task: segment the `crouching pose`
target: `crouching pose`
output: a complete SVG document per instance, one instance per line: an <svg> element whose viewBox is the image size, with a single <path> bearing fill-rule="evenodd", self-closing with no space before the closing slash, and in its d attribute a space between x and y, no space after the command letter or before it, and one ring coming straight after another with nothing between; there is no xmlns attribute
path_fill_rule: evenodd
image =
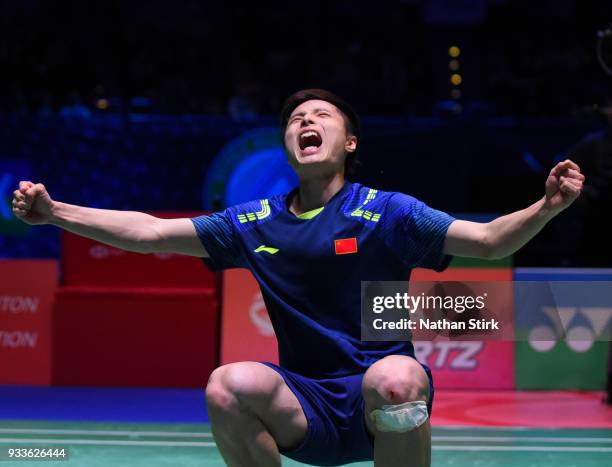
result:
<svg viewBox="0 0 612 467"><path fill-rule="evenodd" d="M455 219L406 194L384 192L346 180L355 161L359 139L359 119L348 104L330 92L315 89L296 92L286 101L281 116L282 136L288 159L299 178L299 186L288 194L241 204L212 215L186 219L163 220L141 213L92 209L53 201L43 185L23 181L13 195L13 214L30 224L48 223L126 250L141 252L171 252L202 257L212 269L241 267L250 269L259 284L278 339L280 366L265 362L241 362L221 366L212 373L205 391L214 438L226 463L231 467L280 466L280 453L310 465L335 465L374 459L376 467L430 466L431 448L430 421L434 392L431 371L415 359L413 344L408 341L368 342L360 340L360 281L408 281L413 267L444 270L453 255L481 258L500 258L516 252L553 217L572 203L580 193L584 178L576 164L567 159L554 167L545 182L545 196L527 208L482 224ZM407 187L411 179L425 174L406 172Z"/></svg>

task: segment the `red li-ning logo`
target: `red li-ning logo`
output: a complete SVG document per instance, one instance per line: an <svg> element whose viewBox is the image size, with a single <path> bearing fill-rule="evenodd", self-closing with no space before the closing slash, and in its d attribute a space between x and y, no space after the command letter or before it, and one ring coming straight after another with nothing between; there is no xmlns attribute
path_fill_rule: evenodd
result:
<svg viewBox="0 0 612 467"><path fill-rule="evenodd" d="M357 253L358 249L357 248L357 241L356 237L352 237L354 238L338 239L334 240L335 252L336 255L350 254Z"/></svg>

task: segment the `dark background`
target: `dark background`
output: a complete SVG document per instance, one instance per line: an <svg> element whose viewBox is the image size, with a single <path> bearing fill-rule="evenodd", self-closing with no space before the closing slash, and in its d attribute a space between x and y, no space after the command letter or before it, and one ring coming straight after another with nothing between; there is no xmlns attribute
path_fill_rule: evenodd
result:
<svg viewBox="0 0 612 467"><path fill-rule="evenodd" d="M228 100L241 93L251 98L257 114L276 115L284 97L299 88L315 85L339 91L363 113L377 115L430 114L436 102L449 96L447 47L454 44L461 46L461 72L464 77L463 93L470 106L480 105L479 112L547 116L565 114L598 100L608 86L594 55L595 34L612 20L611 2L564 0L402 0L377 2L360 0L296 2L224 2L137 0L126 2L116 0L79 2L25 0L18 2L3 1L0 52L3 108L30 113L46 105L56 110L71 100L71 93L77 92L85 104L91 105L97 96L118 98L115 111L126 106L130 97L148 97L155 112L226 114Z"/></svg>
<svg viewBox="0 0 612 467"><path fill-rule="evenodd" d="M235 3L184 1L1 1L0 6L0 170L45 183L54 198L71 203L118 209L182 211L202 209L202 181L212 160L229 140L252 128L275 125L283 98L304 87L325 87L348 99L363 117L362 168L356 179L377 188L407 192L448 213L503 213L525 207L543 195L544 180L553 163L570 155L573 146L590 132L607 128L601 109L612 94L612 76L606 75L595 54L597 34L612 22L612 3L604 1L437 0ZM519 265L612 266L605 254L609 249L591 237L594 218L600 229L607 207L588 202L564 212L515 258ZM59 256L57 228L32 229L0 228L0 257ZM460 46L461 97L451 95L448 47ZM612 65L612 38L603 42L603 56ZM598 175L602 167L590 164L587 176ZM592 244L591 251L577 251L584 244ZM609 178L602 183L609 192Z"/></svg>

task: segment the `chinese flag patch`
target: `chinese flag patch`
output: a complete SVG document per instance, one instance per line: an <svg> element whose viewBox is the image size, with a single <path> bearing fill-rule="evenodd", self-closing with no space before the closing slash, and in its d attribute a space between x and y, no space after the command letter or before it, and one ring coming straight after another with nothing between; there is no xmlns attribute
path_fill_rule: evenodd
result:
<svg viewBox="0 0 612 467"><path fill-rule="evenodd" d="M336 255L348 254L357 253L357 241L356 237L352 237L354 238L338 239L334 240L335 252Z"/></svg>

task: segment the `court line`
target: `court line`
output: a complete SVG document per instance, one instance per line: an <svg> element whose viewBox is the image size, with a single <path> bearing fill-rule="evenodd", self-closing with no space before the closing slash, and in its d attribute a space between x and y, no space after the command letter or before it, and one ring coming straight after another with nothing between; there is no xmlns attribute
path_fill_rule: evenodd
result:
<svg viewBox="0 0 612 467"><path fill-rule="evenodd" d="M520 431L565 431L569 430L576 431L587 430L604 431L608 431L612 430L612 423L608 426L573 427L568 426L560 427L523 426L495 426L473 425L432 425L432 429L436 430L445 431L507 431L511 432Z"/></svg>
<svg viewBox="0 0 612 467"><path fill-rule="evenodd" d="M176 441L145 441L123 440L105 440L71 439L50 439L18 438L0 438L0 443L31 444L45 445L50 444L75 445L100 445L123 446L148 446L181 447L216 447L216 443L212 442L198 442Z"/></svg>
<svg viewBox="0 0 612 467"><path fill-rule="evenodd" d="M212 438L212 433L208 432L184 432L162 431L140 431L118 430L86 430L64 429L35 429L13 428L0 428L0 434L29 434L33 435L37 434L58 435L76 435L146 437L164 437L187 438ZM512 442L517 441L534 443L539 442L598 443L612 443L612 435L610 438L596 437L540 437L536 436L532 437L516 436L475 436L471 435L455 436L433 435L431 441L456 442L466 441L483 442Z"/></svg>
<svg viewBox="0 0 612 467"><path fill-rule="evenodd" d="M458 446L454 445L435 445L431 447L435 451L510 451L525 452L530 451L541 452L541 451L550 452L612 452L612 447L579 447L575 446L571 447L555 446L466 446L462 445Z"/></svg>
<svg viewBox="0 0 612 467"><path fill-rule="evenodd" d="M0 438L0 443L30 444L47 445L51 444L72 445L89 445L134 446L187 447L216 447L215 442L195 442L173 441L147 441L113 440L61 439L35 439L13 438ZM612 447L585 447L545 446L518 446L514 445L506 446L483 446L447 445L432 445L433 451L480 451L535 452L599 452L603 453L612 452Z"/></svg>
<svg viewBox="0 0 612 467"><path fill-rule="evenodd" d="M472 436L468 435L464 436L446 436L432 435L432 441L465 441L488 442L511 442L515 441L528 442L541 442L545 443L550 442L586 443L612 443L612 435L610 438L586 437L533 437L515 436L517 437L508 436L504 437L500 436Z"/></svg>
<svg viewBox="0 0 612 467"><path fill-rule="evenodd" d="M62 435L101 435L120 436L167 437L190 438L211 438L213 433L207 432L183 432L161 431L140 431L118 430L87 430L65 429L38 429L8 428L0 428L0 434L39 434Z"/></svg>

